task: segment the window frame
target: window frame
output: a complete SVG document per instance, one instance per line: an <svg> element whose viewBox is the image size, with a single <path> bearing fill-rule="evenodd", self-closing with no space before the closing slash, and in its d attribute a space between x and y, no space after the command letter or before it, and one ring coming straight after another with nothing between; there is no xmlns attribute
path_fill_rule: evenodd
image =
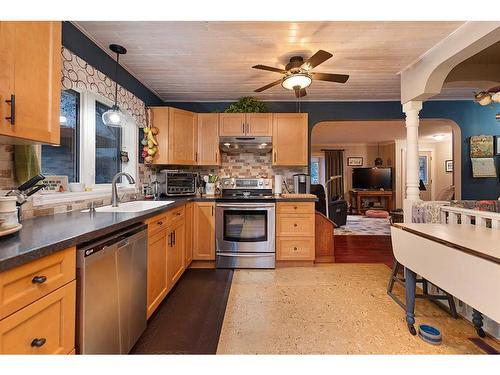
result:
<svg viewBox="0 0 500 375"><path fill-rule="evenodd" d="M96 189L107 188L111 188L111 183L101 184L95 184L96 167L95 163L96 151L96 123L95 119L96 113L96 100L108 106L112 107L115 103L107 98L99 94L80 88L71 88L80 94L79 129L77 136L79 142L78 147L79 152L78 159L78 170L79 182L83 183L88 187L92 187ZM121 150L128 151L129 161L126 163L121 163L121 171L129 173L137 182L138 152L138 145L139 129L135 124L130 124L122 129L121 138ZM135 187L135 184L130 185L127 183L117 185L122 186L126 186Z"/></svg>

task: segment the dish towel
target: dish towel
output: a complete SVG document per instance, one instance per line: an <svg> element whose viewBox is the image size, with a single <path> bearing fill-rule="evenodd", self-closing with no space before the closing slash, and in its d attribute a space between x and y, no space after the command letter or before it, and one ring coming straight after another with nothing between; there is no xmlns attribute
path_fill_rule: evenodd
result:
<svg viewBox="0 0 500 375"><path fill-rule="evenodd" d="M14 145L14 171L16 183L21 184L40 173L40 167L35 147L34 145Z"/></svg>

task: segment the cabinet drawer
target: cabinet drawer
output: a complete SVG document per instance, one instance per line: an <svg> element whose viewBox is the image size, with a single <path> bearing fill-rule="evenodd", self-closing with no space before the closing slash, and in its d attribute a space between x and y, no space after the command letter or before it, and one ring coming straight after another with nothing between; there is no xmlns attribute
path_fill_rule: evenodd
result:
<svg viewBox="0 0 500 375"><path fill-rule="evenodd" d="M185 207L183 204L183 206L173 209L167 212L166 215L167 221L169 224L170 225L174 222L180 219L183 219L185 214Z"/></svg>
<svg viewBox="0 0 500 375"><path fill-rule="evenodd" d="M314 215L287 214L279 214L277 219L277 223L276 236L314 236Z"/></svg>
<svg viewBox="0 0 500 375"><path fill-rule="evenodd" d="M75 324L76 280L51 293L21 310L0 321L0 354L69 354L75 347ZM38 346L34 343L38 339Z"/></svg>
<svg viewBox="0 0 500 375"><path fill-rule="evenodd" d="M168 223L167 218L165 213L161 213L163 214L157 215L149 219L145 222L148 226L148 234L150 235L158 232L167 227Z"/></svg>
<svg viewBox="0 0 500 375"><path fill-rule="evenodd" d="M315 206L314 202L278 202L277 205L277 213L290 214L296 213L299 214L314 214Z"/></svg>
<svg viewBox="0 0 500 375"><path fill-rule="evenodd" d="M314 260L315 256L314 237L277 237L277 252L276 256L277 260Z"/></svg>
<svg viewBox="0 0 500 375"><path fill-rule="evenodd" d="M76 253L75 246L67 249L39 259L29 263L4 272L0 273L0 319L9 315L33 302L75 279L76 263Z"/></svg>

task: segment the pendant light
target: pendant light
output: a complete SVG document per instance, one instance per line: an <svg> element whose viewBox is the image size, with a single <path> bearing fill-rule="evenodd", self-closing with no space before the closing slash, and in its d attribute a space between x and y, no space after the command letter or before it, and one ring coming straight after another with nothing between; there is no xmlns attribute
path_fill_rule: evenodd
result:
<svg viewBox="0 0 500 375"><path fill-rule="evenodd" d="M118 127L120 128L125 126L128 120L128 116L123 112L120 109L117 103L117 95L118 85L117 81L118 77L119 57L122 54L126 54L127 50L122 46L115 44L111 44L109 47L112 52L116 53L115 78L114 76L115 84L115 99L114 104L111 109L102 114L102 119L104 124L111 127Z"/></svg>

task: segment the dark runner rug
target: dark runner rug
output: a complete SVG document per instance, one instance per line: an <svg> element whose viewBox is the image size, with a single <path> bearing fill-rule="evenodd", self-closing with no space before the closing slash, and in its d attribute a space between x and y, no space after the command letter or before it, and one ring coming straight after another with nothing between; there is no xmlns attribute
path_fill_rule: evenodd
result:
<svg viewBox="0 0 500 375"><path fill-rule="evenodd" d="M233 271L225 269L188 269L148 321L147 328L132 350L130 354L215 354L216 352L223 321L233 275Z"/></svg>

